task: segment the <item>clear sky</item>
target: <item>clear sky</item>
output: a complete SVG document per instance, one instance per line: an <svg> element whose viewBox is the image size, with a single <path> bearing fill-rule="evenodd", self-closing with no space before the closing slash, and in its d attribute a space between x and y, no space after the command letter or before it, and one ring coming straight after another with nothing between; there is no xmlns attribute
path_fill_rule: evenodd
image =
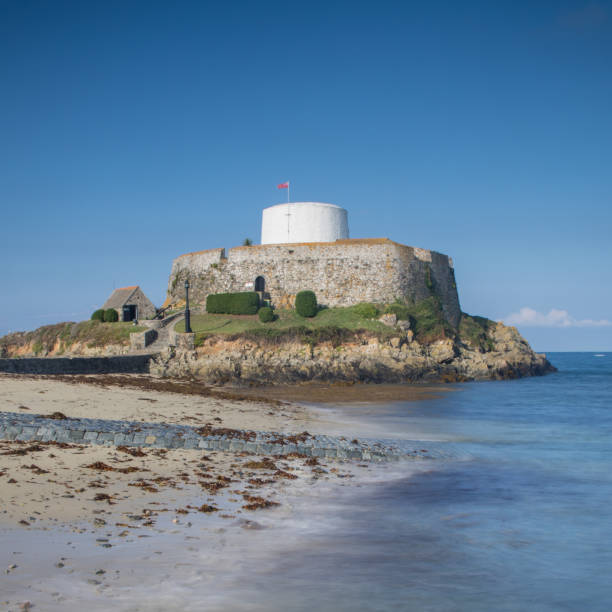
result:
<svg viewBox="0 0 612 612"><path fill-rule="evenodd" d="M275 184L291 180L293 200L333 202L348 208L351 237L384 237L453 256L463 310L514 323L537 350L612 350L612 4L577 0L378 2L311 0L307 2L65 1L0 0L0 127L1 285L0 333L33 328L46 323L87 318L117 286L139 284L158 306L164 301L172 259L187 251L239 245L246 236L259 241L261 209L284 199Z"/></svg>

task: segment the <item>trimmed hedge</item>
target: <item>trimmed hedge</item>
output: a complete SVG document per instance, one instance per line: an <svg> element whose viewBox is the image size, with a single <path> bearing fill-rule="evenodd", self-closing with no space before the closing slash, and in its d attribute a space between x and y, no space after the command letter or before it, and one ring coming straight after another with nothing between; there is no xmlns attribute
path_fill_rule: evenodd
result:
<svg viewBox="0 0 612 612"><path fill-rule="evenodd" d="M91 320L96 320L102 322L104 322L104 317L105 311L102 309L96 309L91 316Z"/></svg>
<svg viewBox="0 0 612 612"><path fill-rule="evenodd" d="M252 315L257 313L259 306L259 295L255 292L241 292L239 293L229 293L211 294L207 296L206 303L206 312L216 314L243 314Z"/></svg>
<svg viewBox="0 0 612 612"><path fill-rule="evenodd" d="M117 322L119 318L117 311L114 309L110 308L104 311L104 322Z"/></svg>
<svg viewBox="0 0 612 612"><path fill-rule="evenodd" d="M275 318L274 312L273 312L272 308L268 306L263 306L265 307L260 308L258 312L258 316L260 321L264 323L272 322Z"/></svg>
<svg viewBox="0 0 612 612"><path fill-rule="evenodd" d="M317 313L318 307L315 292L308 290L297 292L295 303L295 307L297 312L300 316L309 318L314 317Z"/></svg>

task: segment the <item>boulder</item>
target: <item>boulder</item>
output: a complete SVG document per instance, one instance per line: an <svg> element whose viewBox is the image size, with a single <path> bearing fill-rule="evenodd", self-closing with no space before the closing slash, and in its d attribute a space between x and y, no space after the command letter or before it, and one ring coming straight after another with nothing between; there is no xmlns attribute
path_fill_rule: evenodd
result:
<svg viewBox="0 0 612 612"><path fill-rule="evenodd" d="M380 322L388 326L393 327L397 324L397 316L394 314L389 313L391 314L384 314L377 320Z"/></svg>

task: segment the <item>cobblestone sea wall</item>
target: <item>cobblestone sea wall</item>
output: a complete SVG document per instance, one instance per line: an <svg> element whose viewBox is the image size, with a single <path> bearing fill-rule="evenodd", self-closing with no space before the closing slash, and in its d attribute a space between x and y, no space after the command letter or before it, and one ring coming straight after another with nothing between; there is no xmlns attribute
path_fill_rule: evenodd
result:
<svg viewBox="0 0 612 612"><path fill-rule="evenodd" d="M209 293L252 291L259 276L264 279L266 293L277 308L293 307L296 293L307 288L315 292L320 303L329 306L347 306L362 302L389 303L400 297L417 302L434 294L440 297L447 320L456 327L460 321L460 308L452 261L448 256L436 252L404 245L385 239L348 239L327 243L311 243L260 245L230 249L226 254L224 249L216 249L183 255L174 260L168 286L168 301L174 303L184 299L184 281L189 279L193 302L204 304Z"/></svg>
<svg viewBox="0 0 612 612"><path fill-rule="evenodd" d="M231 430L227 433L200 435L195 427L181 425L81 418L53 419L43 415L26 415L8 412L0 412L0 439L27 441L57 442L111 446L118 445L157 448L207 450L234 452L248 452L260 455L284 455L295 453L310 457L367 461L386 461L407 458L425 459L430 458L450 458L449 449L431 447L423 448L423 442L413 441L369 440L349 440L344 438L321 435L285 434Z"/></svg>
<svg viewBox="0 0 612 612"><path fill-rule="evenodd" d="M24 374L92 374L127 373L149 373L149 365L154 354L133 355L106 357L79 357L71 358L63 357L0 359L0 372Z"/></svg>

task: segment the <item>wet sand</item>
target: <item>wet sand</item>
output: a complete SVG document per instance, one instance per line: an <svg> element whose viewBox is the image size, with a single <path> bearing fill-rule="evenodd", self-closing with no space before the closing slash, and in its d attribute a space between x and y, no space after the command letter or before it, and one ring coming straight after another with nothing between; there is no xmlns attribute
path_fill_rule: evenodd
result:
<svg viewBox="0 0 612 612"><path fill-rule="evenodd" d="M239 390L243 395L247 397L303 403L324 404L338 404L408 402L427 400L436 398L443 394L457 389L455 385L445 384L380 384L306 383L299 385L291 385L253 387Z"/></svg>

